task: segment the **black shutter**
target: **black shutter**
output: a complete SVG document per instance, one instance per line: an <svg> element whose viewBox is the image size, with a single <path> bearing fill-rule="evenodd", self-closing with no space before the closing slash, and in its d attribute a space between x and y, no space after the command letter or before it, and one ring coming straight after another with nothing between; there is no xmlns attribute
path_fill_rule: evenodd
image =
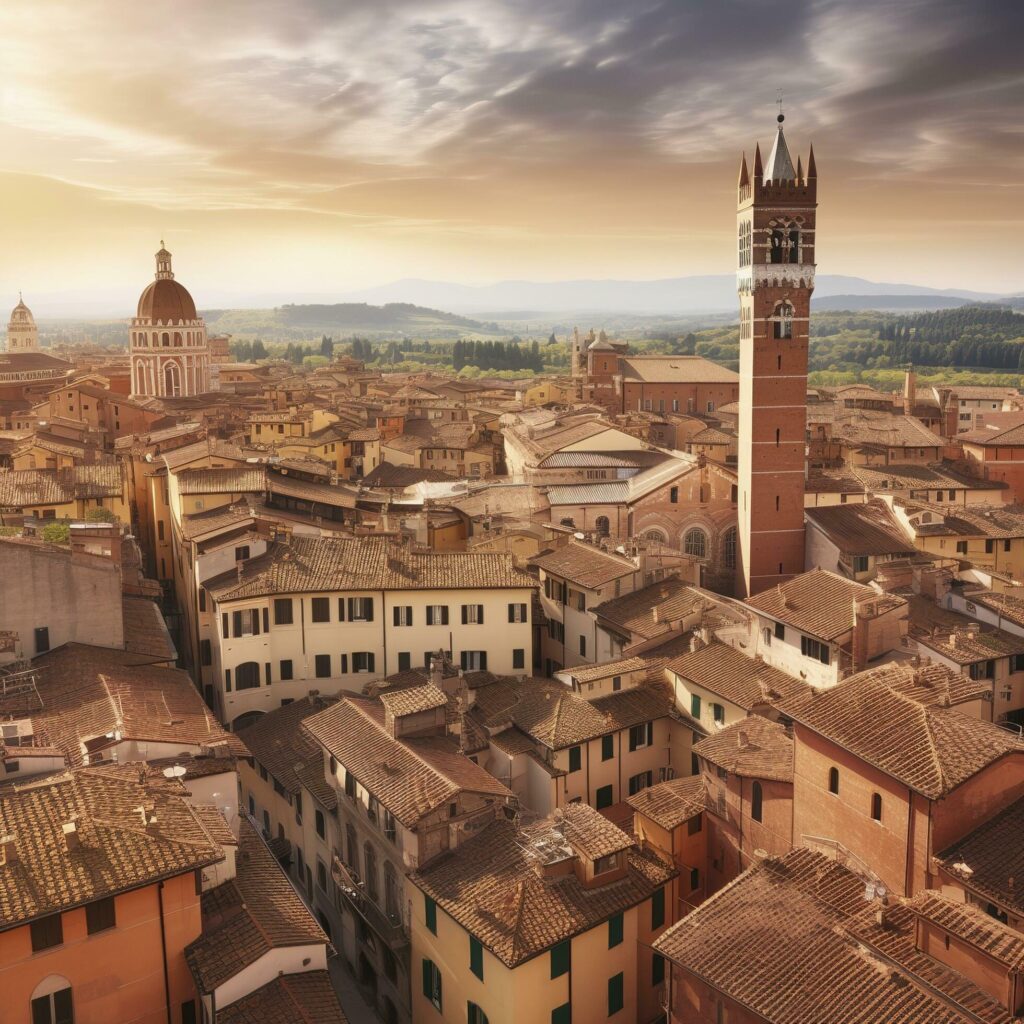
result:
<svg viewBox="0 0 1024 1024"><path fill-rule="evenodd" d="M414 614L412 605L406 608L407 622L408 627L414 625Z"/></svg>
<svg viewBox="0 0 1024 1024"><path fill-rule="evenodd" d="M367 654L367 665L368 669L371 673L375 671L375 655L372 651Z"/></svg>
<svg viewBox="0 0 1024 1024"><path fill-rule="evenodd" d="M393 625L397 627L400 625L400 609L397 605L393 610Z"/></svg>
<svg viewBox="0 0 1024 1024"><path fill-rule="evenodd" d="M265 681L267 685L270 685L272 681L271 674L271 663L267 662L265 665Z"/></svg>
<svg viewBox="0 0 1024 1024"><path fill-rule="evenodd" d="M345 621L345 598L338 598L338 617L340 622Z"/></svg>
<svg viewBox="0 0 1024 1024"><path fill-rule="evenodd" d="M225 639L229 637L229 618L228 613L222 613L222 634Z"/></svg>
<svg viewBox="0 0 1024 1024"><path fill-rule="evenodd" d="M269 608L265 608L262 611L263 629L264 633L269 631Z"/></svg>
<svg viewBox="0 0 1024 1024"><path fill-rule="evenodd" d="M426 612L426 624L429 626L434 624L434 606L428 606Z"/></svg>
<svg viewBox="0 0 1024 1024"><path fill-rule="evenodd" d="M253 635L260 635L260 620L259 609L252 609L244 614L249 614Z"/></svg>
<svg viewBox="0 0 1024 1024"><path fill-rule="evenodd" d="M368 599L364 599L366 608L367 610L366 621L370 622L374 621L374 602L372 598Z"/></svg>
<svg viewBox="0 0 1024 1024"><path fill-rule="evenodd" d="M652 746L654 741L653 736L654 723L652 721L647 723L647 745Z"/></svg>
<svg viewBox="0 0 1024 1024"><path fill-rule="evenodd" d="M480 652L480 666L481 670L487 670L487 653L487 651Z"/></svg>
<svg viewBox="0 0 1024 1024"><path fill-rule="evenodd" d="M513 623L515 620L515 605L512 603L508 603L508 622Z"/></svg>
<svg viewBox="0 0 1024 1024"><path fill-rule="evenodd" d="M239 610L232 613L232 629L234 637L238 637L242 635L242 614Z"/></svg>
<svg viewBox="0 0 1024 1024"><path fill-rule="evenodd" d="M354 599L349 597L348 602L348 616L350 621L354 615Z"/></svg>
<svg viewBox="0 0 1024 1024"><path fill-rule="evenodd" d="M466 670L468 663L468 657L466 651L462 651L460 655L460 662L462 670Z"/></svg>
<svg viewBox="0 0 1024 1024"><path fill-rule="evenodd" d="M442 606L442 625L449 625L449 609L447 605Z"/></svg>
<svg viewBox="0 0 1024 1024"><path fill-rule="evenodd" d="M468 605L462 605L461 610L461 619L463 625L468 623Z"/></svg>
<svg viewBox="0 0 1024 1024"><path fill-rule="evenodd" d="M478 605L477 607L478 611L477 616L477 624L484 624L484 605Z"/></svg>
<svg viewBox="0 0 1024 1024"><path fill-rule="evenodd" d="M231 670L226 668L225 673L225 688L226 692L231 692Z"/></svg>

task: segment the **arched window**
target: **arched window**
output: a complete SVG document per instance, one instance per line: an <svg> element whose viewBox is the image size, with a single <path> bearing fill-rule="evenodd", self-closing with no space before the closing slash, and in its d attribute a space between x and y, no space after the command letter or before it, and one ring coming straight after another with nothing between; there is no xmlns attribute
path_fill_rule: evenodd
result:
<svg viewBox="0 0 1024 1024"><path fill-rule="evenodd" d="M882 799L880 794L876 792L872 794L871 805L871 815L873 820L881 822L882 818Z"/></svg>
<svg viewBox="0 0 1024 1024"><path fill-rule="evenodd" d="M745 267L751 265L751 225L749 221L745 221L738 226L738 263L740 267Z"/></svg>
<svg viewBox="0 0 1024 1024"><path fill-rule="evenodd" d="M831 767L829 770L829 780L828 784L830 793L838 795L839 791L839 770L835 767Z"/></svg>
<svg viewBox="0 0 1024 1024"><path fill-rule="evenodd" d="M364 845L364 881L366 894L376 903L379 899L376 850L368 840Z"/></svg>
<svg viewBox="0 0 1024 1024"><path fill-rule="evenodd" d="M170 343L170 338L169 333L165 332L161 336L161 345L164 347L169 347Z"/></svg>
<svg viewBox="0 0 1024 1024"><path fill-rule="evenodd" d="M144 363L140 360L136 365L136 394L140 395L146 393L146 368Z"/></svg>
<svg viewBox="0 0 1024 1024"><path fill-rule="evenodd" d="M751 804L751 817L754 821L761 822L763 813L763 790L760 782L755 780L752 785Z"/></svg>
<svg viewBox="0 0 1024 1024"><path fill-rule="evenodd" d="M176 397L180 395L181 388L180 381L180 372L177 363L173 362L167 362L164 367L163 377L164 383L164 395L168 397Z"/></svg>
<svg viewBox="0 0 1024 1024"><path fill-rule="evenodd" d="M684 538L684 553L691 556L701 559L706 558L707 541L707 537L703 530L695 527L687 531Z"/></svg>
<svg viewBox="0 0 1024 1024"><path fill-rule="evenodd" d="M251 661L239 664L235 670L235 686L236 690L244 690L260 687L260 667L257 662Z"/></svg>
<svg viewBox="0 0 1024 1024"><path fill-rule="evenodd" d="M238 716L232 723L232 730L237 733L255 724L259 719L263 717L263 712L259 711L250 711Z"/></svg>
<svg viewBox="0 0 1024 1024"><path fill-rule="evenodd" d="M641 539L650 542L656 542L668 545L668 537L665 531L659 528L653 527L645 530L641 533Z"/></svg>
<svg viewBox="0 0 1024 1024"><path fill-rule="evenodd" d="M725 532L723 540L723 562L726 568L734 569L736 565L737 543L737 527L731 527Z"/></svg>
<svg viewBox="0 0 1024 1024"><path fill-rule="evenodd" d="M467 1024L489 1024L488 1017L480 1007L476 1004L468 1001Z"/></svg>
<svg viewBox="0 0 1024 1024"><path fill-rule="evenodd" d="M598 516L595 522L596 531L600 537L608 537L610 533L610 522L608 516Z"/></svg>
<svg viewBox="0 0 1024 1024"><path fill-rule="evenodd" d="M175 332L173 341L174 347L182 347L182 336L180 332Z"/></svg>
<svg viewBox="0 0 1024 1024"><path fill-rule="evenodd" d="M58 975L50 975L37 985L31 996L31 1019L34 1024L73 1024L74 1016L71 987L67 979Z"/></svg>
<svg viewBox="0 0 1024 1024"><path fill-rule="evenodd" d="M799 263L800 237L799 229L795 228L776 227L771 231L769 261L773 264L794 264Z"/></svg>
<svg viewBox="0 0 1024 1024"><path fill-rule="evenodd" d="M782 301L776 305L772 316L774 339L792 339L792 323L795 311L791 303L787 301Z"/></svg>

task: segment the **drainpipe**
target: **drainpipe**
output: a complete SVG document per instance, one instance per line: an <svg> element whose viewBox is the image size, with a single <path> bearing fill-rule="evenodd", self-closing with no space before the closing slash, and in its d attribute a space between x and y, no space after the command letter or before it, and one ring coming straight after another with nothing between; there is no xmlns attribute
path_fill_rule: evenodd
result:
<svg viewBox="0 0 1024 1024"><path fill-rule="evenodd" d="M158 884L157 889L160 923L163 974L165 994L165 1005L167 1024L173 1024L171 1008L171 1000L169 974L165 928L165 917L163 897L164 883L162 879Z"/></svg>

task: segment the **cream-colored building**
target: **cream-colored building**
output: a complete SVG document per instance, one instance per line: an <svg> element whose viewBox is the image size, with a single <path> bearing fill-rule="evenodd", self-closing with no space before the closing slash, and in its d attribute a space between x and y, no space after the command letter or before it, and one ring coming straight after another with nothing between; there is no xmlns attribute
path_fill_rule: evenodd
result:
<svg viewBox="0 0 1024 1024"><path fill-rule="evenodd" d="M244 558L221 575L204 580L199 632L210 641L215 705L223 721L238 724L316 689L327 694L360 690L365 683L398 672L429 665L431 657L441 650L465 671L485 670L503 675L526 675L532 662L531 604L534 587L532 579L514 566L511 555L500 553L419 553L391 544L384 538L317 538L296 536L271 543L264 555Z"/></svg>
<svg viewBox="0 0 1024 1024"><path fill-rule="evenodd" d="M674 919L667 886L677 871L651 851L640 849L625 833L589 806L575 804L531 826L517 828L514 822L498 819L448 857L426 865L409 878L414 890L411 919L413 984L412 1015L413 1024L563 1024L604 1021L631 1024L658 1019L665 987L664 961L654 956L649 945Z"/></svg>

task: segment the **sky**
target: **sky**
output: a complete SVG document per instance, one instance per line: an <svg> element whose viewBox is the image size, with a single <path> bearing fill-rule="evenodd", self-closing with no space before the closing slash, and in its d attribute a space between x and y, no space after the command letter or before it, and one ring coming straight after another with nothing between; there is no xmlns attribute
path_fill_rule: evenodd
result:
<svg viewBox="0 0 1024 1024"><path fill-rule="evenodd" d="M102 302L127 312L150 277L161 237L175 255L175 271L203 306L319 299L408 277L478 283L504 279L655 278L730 272L734 267L735 183L741 151L770 147L781 90L793 159L813 142L819 175L818 270L937 287L1024 292L1024 4L1017 0L272 0L3 0L0 11L0 306L20 289L43 305Z"/></svg>

